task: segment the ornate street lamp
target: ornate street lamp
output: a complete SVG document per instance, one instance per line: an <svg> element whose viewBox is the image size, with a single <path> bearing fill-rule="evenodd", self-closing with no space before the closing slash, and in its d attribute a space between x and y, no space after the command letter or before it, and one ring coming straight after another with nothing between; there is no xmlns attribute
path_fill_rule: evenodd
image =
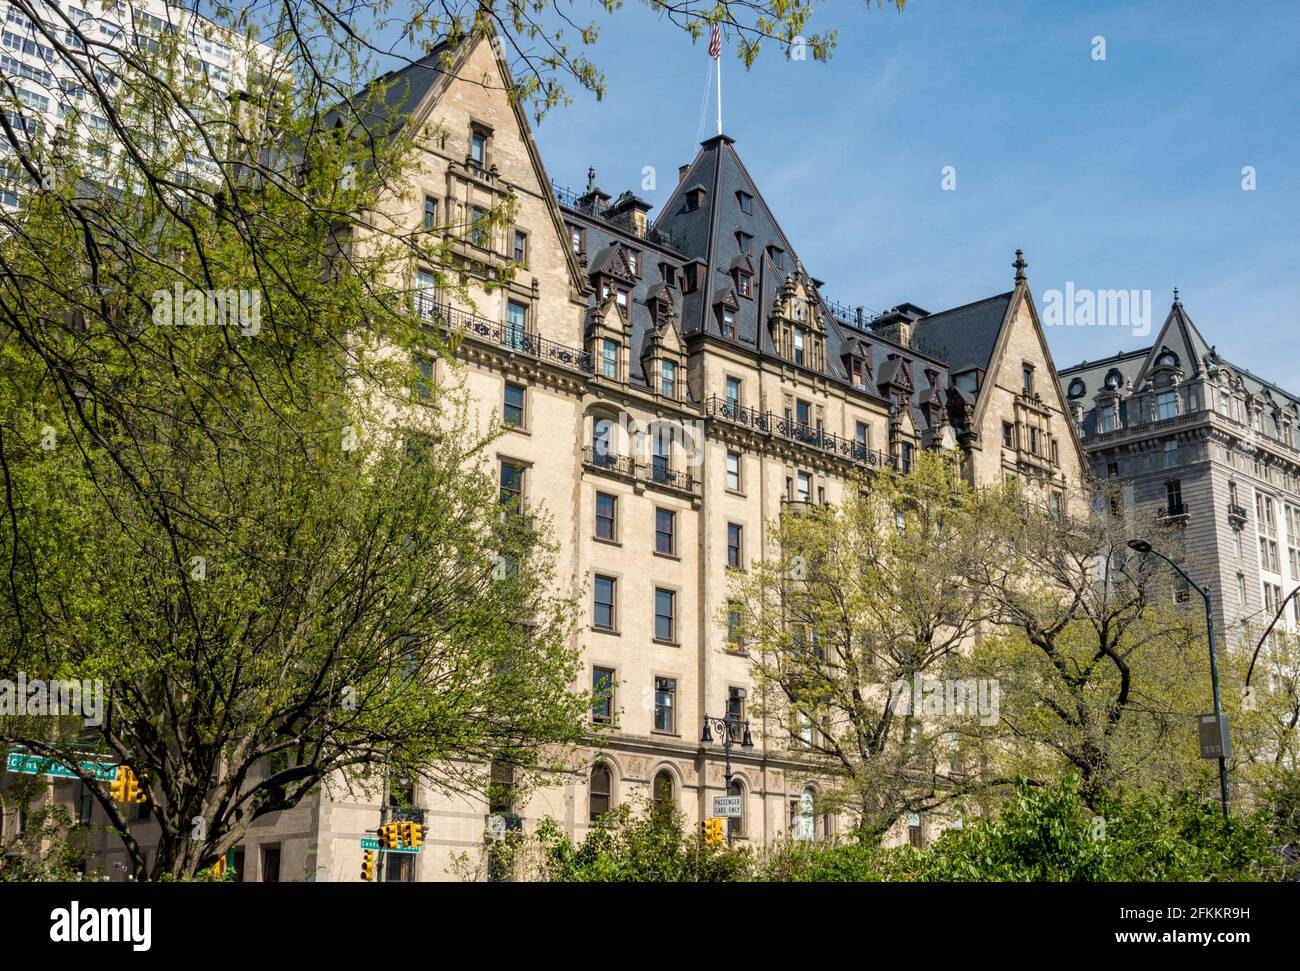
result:
<svg viewBox="0 0 1300 971"><path fill-rule="evenodd" d="M701 737L702 746L713 743L712 729L716 728L721 736L724 753L725 796L730 796L732 792L731 750L736 736L741 735L740 748L747 752L754 748L748 720L742 720L737 715L728 714L722 717L711 716L706 713L703 717L703 731ZM732 828L729 820L727 831L728 845L732 843Z"/></svg>

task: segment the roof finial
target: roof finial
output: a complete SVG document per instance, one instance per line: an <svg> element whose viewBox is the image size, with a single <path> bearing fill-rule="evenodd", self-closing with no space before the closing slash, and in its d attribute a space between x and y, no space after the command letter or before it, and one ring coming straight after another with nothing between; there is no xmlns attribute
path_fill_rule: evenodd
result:
<svg viewBox="0 0 1300 971"><path fill-rule="evenodd" d="M1173 292L1173 301L1174 305L1181 306L1178 287L1174 287Z"/></svg>
<svg viewBox="0 0 1300 971"><path fill-rule="evenodd" d="M1027 282L1027 277L1025 271L1028 266L1027 262L1023 259L1023 252L1020 248L1015 251L1016 261L1012 264L1016 271L1015 278L1016 285Z"/></svg>
<svg viewBox="0 0 1300 971"><path fill-rule="evenodd" d="M594 167L589 167L588 176L587 191L590 192L594 191L596 187L595 178L596 173Z"/></svg>

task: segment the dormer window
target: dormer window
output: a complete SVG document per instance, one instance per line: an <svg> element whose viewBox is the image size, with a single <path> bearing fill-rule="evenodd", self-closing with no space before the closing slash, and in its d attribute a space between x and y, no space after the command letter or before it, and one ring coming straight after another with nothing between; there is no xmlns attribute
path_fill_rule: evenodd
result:
<svg viewBox="0 0 1300 971"><path fill-rule="evenodd" d="M676 287L676 269L673 264L666 262L659 263L659 270L660 276L664 284L669 287Z"/></svg>
<svg viewBox="0 0 1300 971"><path fill-rule="evenodd" d="M692 263L683 268L683 293L689 293L694 292L697 288L697 278L698 264Z"/></svg>
<svg viewBox="0 0 1300 971"><path fill-rule="evenodd" d="M641 251L629 247L625 247L624 252L631 275L635 278L640 278L641 274Z"/></svg>
<svg viewBox="0 0 1300 971"><path fill-rule="evenodd" d="M600 356L600 372L603 377L616 380L618 372L618 357L619 343L608 338L601 341Z"/></svg>
<svg viewBox="0 0 1300 971"><path fill-rule="evenodd" d="M615 296L616 304L625 317L626 317L631 301L631 292L627 289L623 287L617 287L615 290Z"/></svg>
<svg viewBox="0 0 1300 971"><path fill-rule="evenodd" d="M702 206L704 195L704 191L703 187L693 187L686 192L685 197L685 205L686 211L696 211Z"/></svg>
<svg viewBox="0 0 1300 971"><path fill-rule="evenodd" d="M736 278L736 285L739 296L746 298L752 298L752 278L749 273L738 272Z"/></svg>
<svg viewBox="0 0 1300 971"><path fill-rule="evenodd" d="M585 230L581 227L574 224L568 224L569 239L572 250L575 255L582 255L585 249Z"/></svg>
<svg viewBox="0 0 1300 971"><path fill-rule="evenodd" d="M779 269L784 269L785 265L784 261L785 253L781 248L773 246L768 248L769 257L774 265Z"/></svg>
<svg viewBox="0 0 1300 971"><path fill-rule="evenodd" d="M734 339L736 335L736 321L735 312L729 308L724 307L720 309L720 325L722 336L730 339Z"/></svg>
<svg viewBox="0 0 1300 971"><path fill-rule="evenodd" d="M736 236L738 247L741 252L747 254L752 253L752 247L753 237L751 234L741 231L737 231Z"/></svg>
<svg viewBox="0 0 1300 971"><path fill-rule="evenodd" d="M803 366L805 362L805 331L801 328L795 328L793 332L793 359L795 364Z"/></svg>
<svg viewBox="0 0 1300 971"><path fill-rule="evenodd" d="M660 393L665 397L676 400L677 378L677 368L674 362L665 360L660 363Z"/></svg>
<svg viewBox="0 0 1300 971"><path fill-rule="evenodd" d="M748 214L752 214L753 204L753 195L743 190L738 190L737 193L738 204L742 212Z"/></svg>

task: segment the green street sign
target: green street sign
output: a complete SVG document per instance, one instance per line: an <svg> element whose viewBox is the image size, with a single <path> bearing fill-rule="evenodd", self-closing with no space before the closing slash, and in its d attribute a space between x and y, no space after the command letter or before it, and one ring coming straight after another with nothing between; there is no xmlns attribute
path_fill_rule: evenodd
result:
<svg viewBox="0 0 1300 971"><path fill-rule="evenodd" d="M65 765L54 760L18 751L11 751L7 754L6 767L7 771L19 774L43 775L58 778L78 779L76 773ZM79 765L82 770L90 774L99 781L110 782L116 779L118 766L95 761L80 761Z"/></svg>
<svg viewBox="0 0 1300 971"><path fill-rule="evenodd" d="M359 839L362 850L374 850L386 853L396 853L419 854L420 848L407 847L387 849L382 848L378 840L373 838L363 838Z"/></svg>

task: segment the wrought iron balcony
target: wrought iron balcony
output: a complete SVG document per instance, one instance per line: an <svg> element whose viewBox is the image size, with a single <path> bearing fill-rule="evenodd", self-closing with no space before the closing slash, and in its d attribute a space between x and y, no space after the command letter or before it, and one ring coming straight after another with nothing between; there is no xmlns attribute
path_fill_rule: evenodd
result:
<svg viewBox="0 0 1300 971"><path fill-rule="evenodd" d="M628 234L685 254L682 241L666 230L655 228L647 222L643 227L638 227L627 213L613 211L613 207L609 202L602 203L552 181L551 187L557 201L561 206L593 217Z"/></svg>
<svg viewBox="0 0 1300 971"><path fill-rule="evenodd" d="M1240 526L1244 526L1248 519L1248 512L1244 507L1230 501L1228 505L1228 518L1233 525Z"/></svg>
<svg viewBox="0 0 1300 971"><path fill-rule="evenodd" d="M702 482L690 471L679 471L658 460L647 463L637 462L630 456L607 453L586 445L583 451L583 462L585 466L631 480L635 480L694 495L700 495Z"/></svg>
<svg viewBox="0 0 1300 971"><path fill-rule="evenodd" d="M1186 522L1189 515L1189 511L1185 504L1181 502L1177 502L1160 507L1157 516L1157 520L1179 524Z"/></svg>
<svg viewBox="0 0 1300 971"><path fill-rule="evenodd" d="M544 338L524 328L509 322L495 320L450 306L426 292L416 291L413 295L414 308L420 318L454 333L469 334L513 351L589 374L593 373L591 355L585 351Z"/></svg>
<svg viewBox="0 0 1300 971"><path fill-rule="evenodd" d="M742 406L731 400L711 395L706 401L706 417L726 419L764 434L775 435L823 452L835 454L862 466L872 468L897 468L892 456L870 449L860 442L838 436L797 420Z"/></svg>

